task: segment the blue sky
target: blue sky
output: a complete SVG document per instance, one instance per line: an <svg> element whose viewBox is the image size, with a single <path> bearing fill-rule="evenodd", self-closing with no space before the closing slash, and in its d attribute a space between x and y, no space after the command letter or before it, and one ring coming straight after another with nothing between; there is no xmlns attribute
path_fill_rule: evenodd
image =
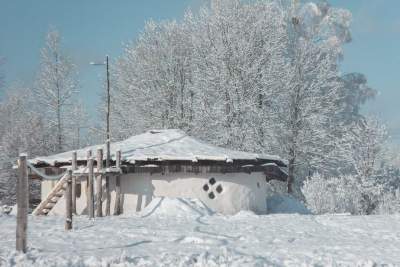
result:
<svg viewBox="0 0 400 267"><path fill-rule="evenodd" d="M80 82L80 91L90 112L94 115L99 99L99 95L101 88L101 81L105 71L101 66L90 66L88 62L103 60L107 53L113 60L122 53L124 44L134 40L142 30L146 21L150 19L158 20L169 19L181 19L185 10L190 7L198 8L200 0L190 0L186 1L178 0L152 0L140 1L118 0L120 1L90 0L85 1L77 0L60 1L46 0L34 1L15 0L11 1L2 1L0 5L0 57L5 57L5 63L0 69L5 74L6 87L16 82L29 85L32 81L39 66L40 56L40 50L44 44L45 35L51 27L57 28L60 32L63 39L63 46L68 55L72 57L78 67Z"/></svg>
<svg viewBox="0 0 400 267"><path fill-rule="evenodd" d="M80 0L58 1L51 0L31 1L18 0L4 1L0 4L0 57L5 57L5 64L0 67L6 78L6 87L16 82L31 84L39 65L39 52L44 42L45 34L52 25L62 33L64 49L74 59L80 74L80 86L81 94L91 113L95 113L101 87L101 79L104 73L104 68L90 66L88 62L100 60L107 54L113 59L119 56L123 49L123 44L135 39L143 28L145 20L180 19L187 8L196 10L205 0L155 0L137 1L121 0L117 1L93 0ZM400 101L400 18L400 0L330 0L331 5L349 9L353 14L353 23L352 28L353 42L345 46L345 54L342 66L343 72L360 72L366 74L371 86L380 92L376 100L368 104L364 111L365 113L377 115L386 121L394 138L400 142L400 110L398 102Z"/></svg>
<svg viewBox="0 0 400 267"><path fill-rule="evenodd" d="M353 14L352 35L353 41L345 46L345 53L342 68L343 72L359 72L363 73L367 76L370 86L379 91L377 98L366 106L364 113L374 115L380 117L387 123L390 135L395 142L400 143L400 32L400 1L396 0L333 0L329 2L333 5L349 9Z"/></svg>

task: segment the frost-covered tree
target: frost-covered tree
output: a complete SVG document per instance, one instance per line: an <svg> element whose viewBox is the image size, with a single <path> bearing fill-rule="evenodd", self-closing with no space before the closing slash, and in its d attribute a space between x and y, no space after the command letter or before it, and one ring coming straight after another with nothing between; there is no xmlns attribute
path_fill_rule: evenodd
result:
<svg viewBox="0 0 400 267"><path fill-rule="evenodd" d="M352 145L350 149L351 152L349 161L350 160L355 169L355 173L360 177L367 179L373 176L378 168L380 168L381 162L383 155L385 142L387 139L387 132L385 126L380 123L376 118L366 118L351 126L349 134L352 139L350 143Z"/></svg>
<svg viewBox="0 0 400 267"><path fill-rule="evenodd" d="M1 104L0 118L2 127L1 126L2 147L5 156L6 154L9 159L14 159L21 153L26 152L32 155L46 154L48 147L45 137L46 132L44 129L44 123L41 117L31 109L33 104L31 91L30 93L28 89L23 88L9 89L6 96Z"/></svg>
<svg viewBox="0 0 400 267"><path fill-rule="evenodd" d="M46 43L41 52L41 64L34 90L36 99L40 106L39 110L46 117L47 126L54 134L54 140L52 141L54 146L51 150L56 153L64 150L68 142L65 138L68 124L71 117L69 112L71 108L73 96L77 91L77 82L75 68L71 61L63 52L61 48L61 38L59 34L56 30L50 30L46 37Z"/></svg>
<svg viewBox="0 0 400 267"><path fill-rule="evenodd" d="M387 134L385 128L376 119L368 118L355 121L350 127L345 128L347 133L343 137L344 151L348 152L343 154L343 165L348 166L346 173L350 175L341 175L334 177L315 175L306 181L303 186L302 190L307 202L312 208L320 213L331 212L350 212L356 214L366 214L379 213L388 208L388 203L395 203L390 201L396 201L396 196L392 193L399 188L399 183L400 179L398 170L394 169L390 166L384 167L383 161L385 142ZM341 189L346 194L346 198L335 202L326 203L327 199L322 200L320 195L323 191L327 198L332 194L337 198L337 194ZM340 205L354 200L357 199L357 209L351 208L340 209ZM324 202L325 208L321 209L317 207L316 199L320 202ZM322 185L328 188L320 190ZM341 186L343 183L346 187Z"/></svg>
<svg viewBox="0 0 400 267"><path fill-rule="evenodd" d="M187 12L182 21L149 22L138 39L126 47L125 52L113 67L112 122L113 137L119 139L152 128L180 128L215 144L238 149L277 154L289 160L290 182L288 186L289 192L294 177L304 177L310 169L326 173L338 170L349 146L343 137L348 126L361 119L359 108L372 93L361 75L351 74L343 76L338 70L343 53L342 46L351 40L350 29L351 14L345 10L331 7L326 3L308 3L295 5L290 1L245 1L211 0L209 5L204 6L197 14Z"/></svg>
<svg viewBox="0 0 400 267"><path fill-rule="evenodd" d="M400 214L400 190L398 187L397 189L386 192L380 197L378 206L376 212L376 213L381 214Z"/></svg>
<svg viewBox="0 0 400 267"><path fill-rule="evenodd" d="M89 116L82 101L79 100L73 103L69 113L70 118L69 119L66 126L70 131L66 135L68 142L69 140L68 146L72 149L77 149L82 147L82 145L88 145L87 134L87 130L90 124L89 120ZM91 144L93 143L88 143Z"/></svg>
<svg viewBox="0 0 400 267"><path fill-rule="evenodd" d="M178 128L190 130L193 113L193 105L194 93L192 89L192 47L186 24L179 24L175 22L165 22L158 24L151 21L146 24L144 32L134 44L128 45L125 49L124 55L117 63L112 70L113 77L112 110L112 126L113 136L122 138L135 132L139 132L149 128Z"/></svg>
<svg viewBox="0 0 400 267"><path fill-rule="evenodd" d="M364 119L360 112L361 106L369 100L373 99L376 95L376 91L368 86L366 77L362 74L358 73L349 73L342 76L341 79L343 83L343 90L342 94L344 97L342 113L341 120L347 124Z"/></svg>
<svg viewBox="0 0 400 267"><path fill-rule="evenodd" d="M282 16L276 3L264 3L244 4L240 1L211 1L211 9L203 8L197 18L192 21L195 29L193 36L194 44L195 71L194 82L199 99L195 120L196 124L196 134L219 145L227 146L233 148L263 152L271 150L273 141L271 137L273 105L278 89L280 77L287 65L283 56L286 38L285 29L282 24Z"/></svg>
<svg viewBox="0 0 400 267"><path fill-rule="evenodd" d="M341 109L342 97L341 93L343 85L339 79L338 62L340 50L335 42L333 46L330 40L333 36L325 41L320 34L321 28L328 26L322 25L325 19L330 16L329 7L320 8L314 5L299 7L295 5L291 5L285 19L288 39L287 49L290 66L283 76L281 89L279 93L278 118L276 124L278 132L277 136L288 161L288 192L291 192L294 178L301 168L306 169L313 167L319 169L324 168L329 159L329 152L334 146L336 137L333 133L337 115ZM319 14L316 21L309 18L315 13ZM310 8L314 13L307 12Z"/></svg>
<svg viewBox="0 0 400 267"><path fill-rule="evenodd" d="M384 165L387 165L399 168L400 170L400 144L396 144L393 142L388 146L386 148L386 152L384 156Z"/></svg>
<svg viewBox="0 0 400 267"><path fill-rule="evenodd" d="M392 142L387 142L384 147L383 151L382 160L380 163L380 168L376 172L375 176L378 181L384 181L385 189L387 191L391 191L396 190L400 188L400 146L395 144Z"/></svg>
<svg viewBox="0 0 400 267"><path fill-rule="evenodd" d="M338 54L343 54L343 44L347 43L351 41L350 25L352 15L348 10L339 8L332 7L327 1L309 2L302 4L298 3L301 1L296 1L289 0L289 4L286 5L287 11L290 15L289 19L295 18L298 26L298 34L301 36L310 40L314 43L317 43L323 47L336 50Z"/></svg>
<svg viewBox="0 0 400 267"><path fill-rule="evenodd" d="M43 120L38 114L32 111L33 101L32 92L26 88L10 88L4 98L0 103L0 153L1 157L0 168L0 200L7 204L12 204L15 199L15 186L16 182L15 171L11 168L15 163L17 158L20 153L27 153L31 157L46 154L49 148L47 141L48 137ZM37 199L40 192L36 186L32 192L36 199Z"/></svg>
<svg viewBox="0 0 400 267"><path fill-rule="evenodd" d="M117 129L119 125L125 125L122 129L127 135L150 127L181 128L218 144L245 148L257 144L257 150L266 150L264 145L269 133L262 127L272 127L267 118L269 112L268 107L271 97L271 92L276 88L280 70L284 68L284 59L280 56L283 49L279 38L284 38L284 28L274 26L279 24L279 11L274 4L244 5L237 1L213 1L211 10L205 8L196 16L189 12L181 23L174 22L148 23L144 32L135 43L127 47L124 54L117 63L114 71L116 88L113 95L114 121L118 122L112 128Z"/></svg>
<svg viewBox="0 0 400 267"><path fill-rule="evenodd" d="M350 161L355 170L356 176L362 188L366 213L369 214L378 206L379 198L383 194L385 182L390 182L384 177L377 175L380 168L384 150L384 145L387 138L387 133L385 127L380 124L378 120L371 118L367 118L354 125L350 129L351 137Z"/></svg>

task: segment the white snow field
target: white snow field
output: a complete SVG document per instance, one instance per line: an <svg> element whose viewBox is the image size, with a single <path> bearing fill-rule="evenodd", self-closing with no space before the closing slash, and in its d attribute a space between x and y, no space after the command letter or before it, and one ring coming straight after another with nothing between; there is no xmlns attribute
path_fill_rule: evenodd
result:
<svg viewBox="0 0 400 267"><path fill-rule="evenodd" d="M0 215L0 266L167 266L393 266L400 266L400 216L371 216L327 215L323 216L290 214L256 215L250 212L241 212L232 216L214 214L197 200L157 198L144 211L135 214L89 220L86 216L74 217L74 229L69 232L64 231L64 221L62 217L29 217L28 236L29 251L26 255L18 254L14 251L15 239L15 223L16 219L14 215Z"/></svg>

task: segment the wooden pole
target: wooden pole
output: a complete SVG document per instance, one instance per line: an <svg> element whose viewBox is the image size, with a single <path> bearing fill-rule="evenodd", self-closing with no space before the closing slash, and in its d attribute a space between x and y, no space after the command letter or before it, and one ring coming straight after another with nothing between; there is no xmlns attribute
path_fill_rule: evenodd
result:
<svg viewBox="0 0 400 267"><path fill-rule="evenodd" d="M89 198L89 177L86 177L86 188L85 193L86 193L87 209L90 209L89 208L89 201L90 203ZM87 170L89 174L89 161L92 156L92 152L93 151L89 150L87 152ZM89 214L89 210L88 210L88 214Z"/></svg>
<svg viewBox="0 0 400 267"><path fill-rule="evenodd" d="M114 211L114 215L120 215L121 213L121 206L120 208L121 202L121 178L120 174L117 174L116 177L116 191L115 202ZM121 152L119 149L116 153L116 168L119 169L120 169L121 165Z"/></svg>
<svg viewBox="0 0 400 267"><path fill-rule="evenodd" d="M72 213L75 214L76 214L76 189L77 185L76 180L76 176L74 175L72 175ZM77 169L77 153L75 150L72 155L72 159L71 166L72 171L78 170Z"/></svg>
<svg viewBox="0 0 400 267"><path fill-rule="evenodd" d="M89 218L94 218L94 202L93 185L93 181L94 177L93 172L93 158L90 158L88 161L88 214Z"/></svg>
<svg viewBox="0 0 400 267"><path fill-rule="evenodd" d="M111 197L110 188L110 178L107 174L105 177L105 181L106 197L106 205L105 214L106 216L110 216Z"/></svg>
<svg viewBox="0 0 400 267"><path fill-rule="evenodd" d="M65 230L71 230L72 228L72 170L68 170L67 184L65 196L66 202L66 211Z"/></svg>
<svg viewBox="0 0 400 267"><path fill-rule="evenodd" d="M109 57L110 56L106 55L106 64L107 84L107 105L106 124L106 150L107 148L106 155L106 168L109 168L110 166L111 155L110 146L110 107L111 103L110 92L110 82L109 63Z"/></svg>
<svg viewBox="0 0 400 267"><path fill-rule="evenodd" d="M27 221L28 217L29 197L29 186L27 166L27 155L21 154L19 158L18 165L19 166L18 170L17 191L17 216L16 239L16 250L20 252L26 253L27 247Z"/></svg>
<svg viewBox="0 0 400 267"><path fill-rule="evenodd" d="M103 175L99 172L101 172L103 168L103 151L102 149L98 149L97 152L97 160L96 158L97 164L97 171L99 174L97 175L96 186L96 216L98 217L102 217L102 179Z"/></svg>
<svg viewBox="0 0 400 267"><path fill-rule="evenodd" d="M110 106L111 102L110 95L110 82L109 61L109 57L110 56L106 55L106 63L107 85L107 104L106 125L106 168L108 169L110 166L111 157L110 142ZM105 209L106 216L110 216L110 204L111 198L110 191L109 176L106 175L105 178L106 200L106 211Z"/></svg>

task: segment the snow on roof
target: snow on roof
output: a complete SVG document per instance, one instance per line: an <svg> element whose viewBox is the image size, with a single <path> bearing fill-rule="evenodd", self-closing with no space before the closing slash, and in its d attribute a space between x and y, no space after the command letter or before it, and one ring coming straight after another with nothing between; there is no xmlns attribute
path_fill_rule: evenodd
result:
<svg viewBox="0 0 400 267"><path fill-rule="evenodd" d="M179 161L191 161L196 162L200 160L222 161L230 163L233 160L255 160L253 161L263 160L276 162L279 165L284 166L285 164L281 158L277 156L258 154L232 150L219 147L206 143L188 135L184 131L173 129L166 130L152 130L142 134L134 136L119 142L111 143L111 158L115 160L116 151L120 150L122 155L123 162L135 163L137 161L166 161L170 160ZM56 164L71 163L72 151L49 156L38 157L29 161L34 165L43 164L47 164L54 167ZM77 159L85 162L88 150L92 150L95 155L97 149L102 147L105 152L105 145L97 145L77 150Z"/></svg>

